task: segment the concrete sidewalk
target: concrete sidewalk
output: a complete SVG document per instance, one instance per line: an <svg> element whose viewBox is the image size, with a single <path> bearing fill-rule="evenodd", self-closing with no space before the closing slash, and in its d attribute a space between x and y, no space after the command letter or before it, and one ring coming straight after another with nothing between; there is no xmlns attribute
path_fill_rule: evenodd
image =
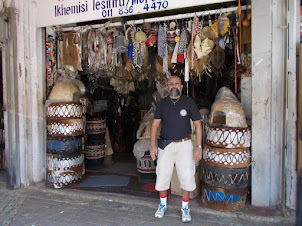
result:
<svg viewBox="0 0 302 226"><path fill-rule="evenodd" d="M166 215L163 219L155 219L154 215L157 205L157 200L124 195L101 192L95 192L78 190L62 189L56 190L43 187L31 187L12 191L1 192L0 199L0 225L182 225L180 217L180 204L179 197L171 195L169 199L168 211ZM191 208L191 212L193 220L192 225L294 225L295 220L293 215L286 217L282 217L279 211L272 211L269 216L260 215L253 213L248 214L241 212L220 212L207 208L195 206L192 202Z"/></svg>
<svg viewBox="0 0 302 226"><path fill-rule="evenodd" d="M145 225L183 225L180 216L180 208L181 200L179 196L169 195L168 200L168 211L163 219L154 219L154 213L157 207L158 199L147 197L140 197L104 192L87 191L75 189L53 189L47 187L42 183L30 187L14 190L7 190L6 183L3 179L0 183L0 225L44 225ZM295 213L292 213L285 217L277 210L264 209L249 207L248 211L228 212L219 212L200 205L200 197L190 201L191 213L193 221L191 225L295 225Z"/></svg>

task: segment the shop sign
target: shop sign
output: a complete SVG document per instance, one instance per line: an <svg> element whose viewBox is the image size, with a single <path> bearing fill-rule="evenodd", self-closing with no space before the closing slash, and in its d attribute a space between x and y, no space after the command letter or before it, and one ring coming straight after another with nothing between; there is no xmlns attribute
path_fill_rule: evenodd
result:
<svg viewBox="0 0 302 226"><path fill-rule="evenodd" d="M88 21L106 19L116 17L123 17L132 15L149 13L195 6L215 3L233 1L231 0L161 0L45 0L41 1L37 1L38 8L37 26L43 27Z"/></svg>

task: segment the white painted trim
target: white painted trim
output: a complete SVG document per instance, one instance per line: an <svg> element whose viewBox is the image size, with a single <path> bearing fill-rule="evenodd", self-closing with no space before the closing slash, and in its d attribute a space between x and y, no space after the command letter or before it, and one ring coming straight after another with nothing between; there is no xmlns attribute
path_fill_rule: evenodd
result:
<svg viewBox="0 0 302 226"><path fill-rule="evenodd" d="M252 205L259 206L273 206L281 204L282 188L282 167L283 139L283 119L285 106L284 97L285 60L285 49L286 45L285 32L283 28L286 14L281 11L285 9L286 0L269 0L265 1L259 0L252 0L252 156L255 163L252 169Z"/></svg>
<svg viewBox="0 0 302 226"><path fill-rule="evenodd" d="M285 200L286 206L295 209L296 207L297 185L297 170L296 166L297 162L297 64L299 48L300 38L300 1L296 0L295 1L287 0L288 7L287 8L287 23L288 27L287 40L287 53L286 57L287 61L286 76L286 116L285 120L286 124L285 137L286 141L285 148L286 146L285 157L285 195L286 199Z"/></svg>

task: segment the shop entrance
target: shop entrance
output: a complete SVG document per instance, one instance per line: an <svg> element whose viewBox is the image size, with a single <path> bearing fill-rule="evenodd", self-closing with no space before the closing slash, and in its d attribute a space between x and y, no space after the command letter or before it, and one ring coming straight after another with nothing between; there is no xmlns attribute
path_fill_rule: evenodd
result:
<svg viewBox="0 0 302 226"><path fill-rule="evenodd" d="M144 196L148 194L158 196L154 189L156 163L153 163L148 155L148 140L150 136L150 130L156 103L165 96L166 78L172 75L179 76L184 84L183 94L190 96L194 99L202 115L205 135L209 114L219 88L227 87L240 102L241 97L251 98L250 94L243 91L241 85L250 86L251 66L251 45L250 8L246 5L241 16L246 23L240 30L243 35L239 35L237 8L227 9L212 6L213 10L206 10L199 14L191 9L189 11L163 17L152 15L140 22L137 18L123 26L121 22L103 23L99 24L91 23L47 29L47 37L48 55L47 82L48 97L52 96L56 85L64 80L78 85L78 90L73 91L71 98L77 98L77 92L81 92L83 97L77 99L84 107L86 114L83 121L86 122L86 134L82 135L85 167L85 175L80 175L78 181L67 187L79 189L105 191ZM228 116L224 112L215 116L215 124L220 125L226 124ZM52 187L54 181L50 173L51 169L47 169L47 182ZM48 149L47 162L54 161L53 153ZM48 130L48 141L53 139L52 131ZM120 184L114 187L112 181L117 178ZM247 166L244 175L251 175ZM144 154L139 156L140 148L144 148ZM158 41L162 38L166 38L164 44ZM247 180L244 188L251 187ZM104 177L110 184L103 184ZM201 176L201 166L197 170ZM196 180L200 183L200 175ZM65 186L62 182L59 186Z"/></svg>

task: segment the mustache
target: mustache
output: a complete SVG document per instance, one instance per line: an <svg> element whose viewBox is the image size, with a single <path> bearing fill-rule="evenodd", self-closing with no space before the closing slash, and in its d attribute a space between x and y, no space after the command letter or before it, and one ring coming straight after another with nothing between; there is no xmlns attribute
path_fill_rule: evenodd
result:
<svg viewBox="0 0 302 226"><path fill-rule="evenodd" d="M171 89L169 93L170 96L172 97L176 97L180 95L181 94L180 90L174 87L174 88Z"/></svg>

